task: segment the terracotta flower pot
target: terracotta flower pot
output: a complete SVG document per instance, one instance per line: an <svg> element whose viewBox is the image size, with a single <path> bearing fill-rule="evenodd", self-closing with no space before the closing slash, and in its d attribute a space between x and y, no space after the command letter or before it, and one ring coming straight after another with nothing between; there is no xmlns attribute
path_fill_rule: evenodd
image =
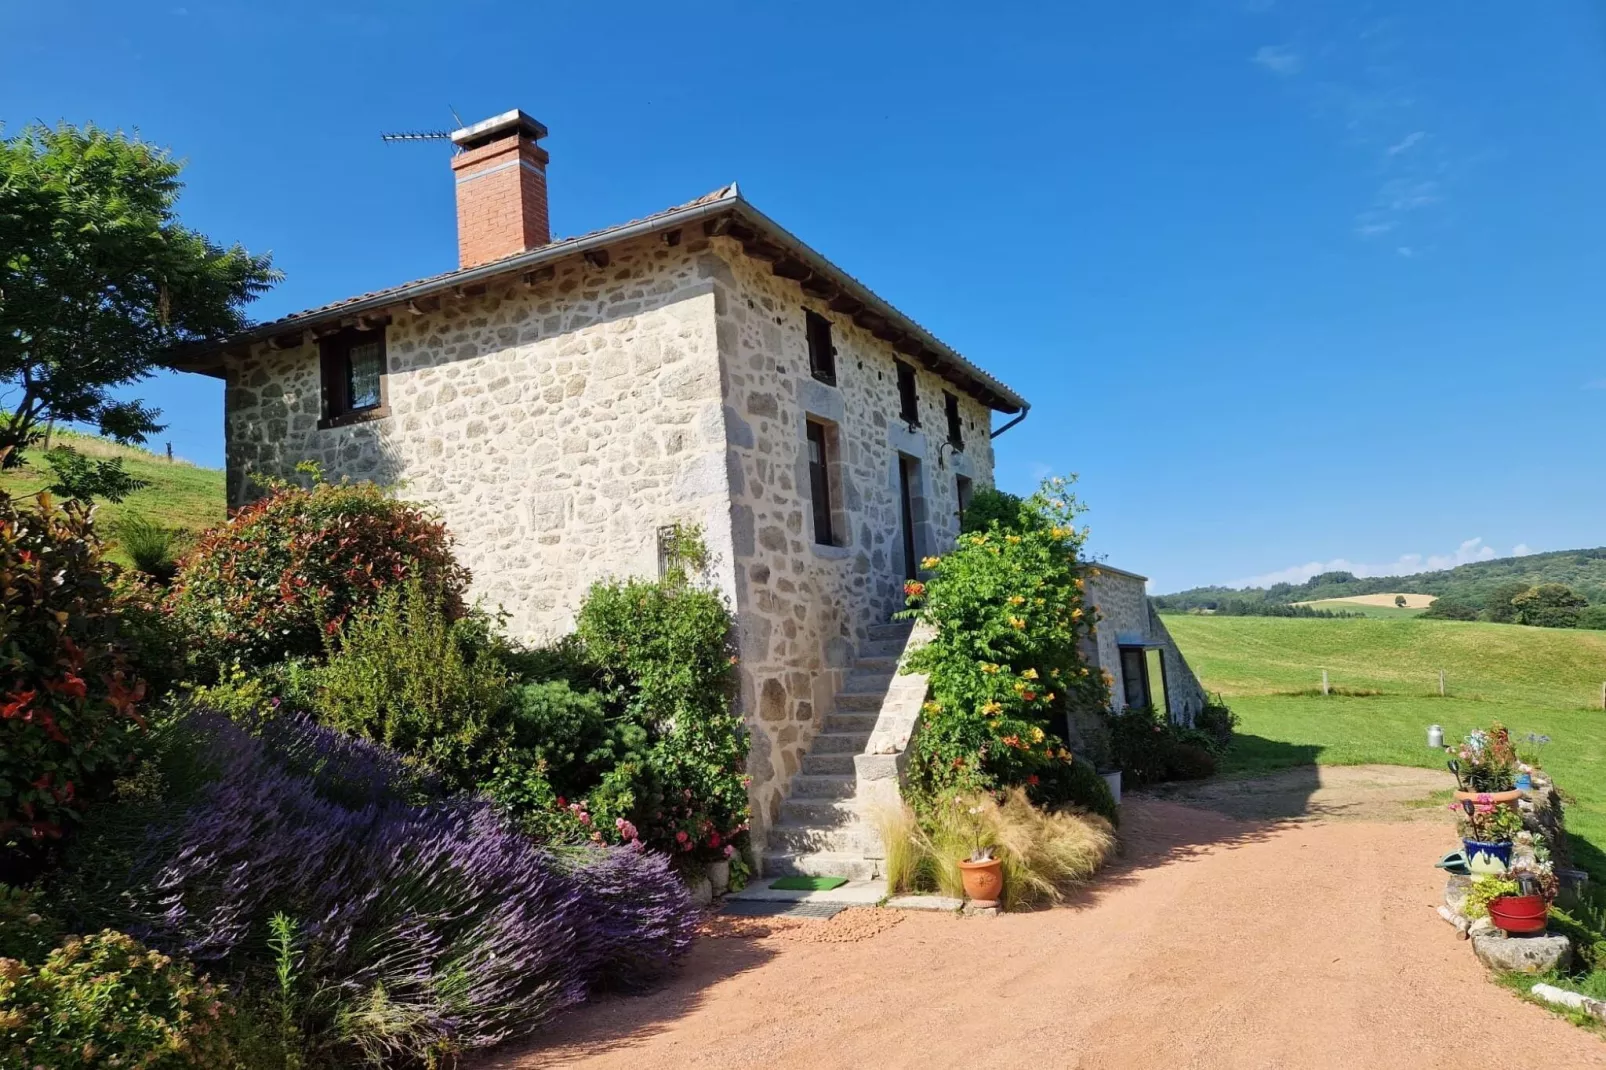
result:
<svg viewBox="0 0 1606 1070"><path fill-rule="evenodd" d="M958 864L962 872L963 885L967 896L978 903L995 903L1001 899L1003 884L1001 860L992 859L983 862L961 861Z"/></svg>
<svg viewBox="0 0 1606 1070"><path fill-rule="evenodd" d="M1505 896L1491 900L1488 905L1489 916L1494 925L1508 932L1523 933L1544 931L1547 925L1547 908L1543 897L1536 895L1521 896Z"/></svg>
<svg viewBox="0 0 1606 1070"><path fill-rule="evenodd" d="M1477 802L1481 801L1510 807L1514 807L1523 794L1519 789L1497 792L1469 792L1457 790L1455 794L1455 803L1461 803L1467 801Z"/></svg>

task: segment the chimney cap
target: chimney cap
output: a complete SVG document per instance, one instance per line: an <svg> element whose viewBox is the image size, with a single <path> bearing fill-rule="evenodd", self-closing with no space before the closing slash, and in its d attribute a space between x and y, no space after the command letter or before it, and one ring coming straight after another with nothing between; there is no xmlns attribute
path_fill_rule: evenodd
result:
<svg viewBox="0 0 1606 1070"><path fill-rule="evenodd" d="M450 135L451 140L461 148L471 149L514 133L527 135L535 141L548 135L547 127L519 109L514 109L453 131Z"/></svg>

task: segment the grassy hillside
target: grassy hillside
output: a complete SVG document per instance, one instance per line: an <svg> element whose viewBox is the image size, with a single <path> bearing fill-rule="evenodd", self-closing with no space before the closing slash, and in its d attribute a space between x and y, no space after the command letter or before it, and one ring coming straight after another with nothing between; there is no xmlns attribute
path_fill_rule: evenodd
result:
<svg viewBox="0 0 1606 1070"><path fill-rule="evenodd" d="M1448 597L1483 609L1485 596L1496 587L1517 582L1529 584L1562 583L1596 603L1606 603L1606 547L1533 554L1472 563L1445 570L1395 577L1358 578L1347 572L1323 573L1302 584L1277 584L1267 588L1200 587L1155 598L1156 604L1165 609L1212 609L1227 600L1285 603L1341 598L1380 593L1419 593Z"/></svg>
<svg viewBox="0 0 1606 1070"><path fill-rule="evenodd" d="M1600 709L1601 685L1606 679L1606 633L1465 622L1401 619L1297 619L1168 615L1165 622L1207 689L1221 692L1243 720L1240 739L1225 762L1225 771L1243 775L1303 764L1357 764L1373 762L1443 768L1444 755L1425 746L1427 726L1441 724L1448 740L1499 719L1519 737L1533 731L1553 738L1542 760L1576 801L1567 815L1578 863L1606 881L1606 713ZM1374 693L1321 695L1317 692L1323 667L1337 690ZM1448 698L1437 695L1437 672L1446 671Z"/></svg>
<svg viewBox="0 0 1606 1070"><path fill-rule="evenodd" d="M111 544L116 519L125 512L134 511L171 527L196 532L226 520L226 502L224 474L221 470L202 467L182 460L168 461L164 456L137 448L121 446L96 437L58 431L53 437L53 444L67 445L93 457L123 456L125 471L151 484L118 504L100 503L96 512L97 525ZM0 489L14 496L34 494L51 482L51 474L39 451L26 452L27 467L0 473Z"/></svg>

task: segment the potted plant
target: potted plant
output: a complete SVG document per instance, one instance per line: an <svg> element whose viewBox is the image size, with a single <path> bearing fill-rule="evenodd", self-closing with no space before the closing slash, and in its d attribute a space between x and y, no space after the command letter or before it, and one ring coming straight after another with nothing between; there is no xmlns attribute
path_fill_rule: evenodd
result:
<svg viewBox="0 0 1606 1070"><path fill-rule="evenodd" d="M979 907L996 906L1003 893L1002 861L994 857L994 848L977 845L969 858L958 862L966 895Z"/></svg>
<svg viewBox="0 0 1606 1070"><path fill-rule="evenodd" d="M1558 889L1558 881L1549 862L1530 859L1515 863L1507 874L1507 878L1515 881L1518 893L1498 896L1490 900L1487 907L1490 920L1498 927L1510 933L1529 933L1545 931L1547 924L1549 903L1553 900Z"/></svg>
<svg viewBox="0 0 1606 1070"><path fill-rule="evenodd" d="M1451 751L1455 756L1448 763L1448 767L1457 780L1456 802L1471 801L1490 802L1497 806L1512 806L1522 795L1516 788L1517 759L1506 729L1496 721L1488 731L1474 729L1459 746Z"/></svg>
<svg viewBox="0 0 1606 1070"><path fill-rule="evenodd" d="M1457 814L1468 870L1475 875L1500 875L1505 873L1510 865L1514 837L1523 831L1522 818L1516 810L1498 804L1486 795L1463 800L1451 807Z"/></svg>

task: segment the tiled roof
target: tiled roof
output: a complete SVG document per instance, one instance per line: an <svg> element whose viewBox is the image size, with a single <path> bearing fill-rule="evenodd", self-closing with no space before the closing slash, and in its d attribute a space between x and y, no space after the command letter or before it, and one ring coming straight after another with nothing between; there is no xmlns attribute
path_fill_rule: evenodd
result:
<svg viewBox="0 0 1606 1070"><path fill-rule="evenodd" d="M381 300L393 295L438 283L445 285L462 275L466 269L457 269L380 290L372 291L286 315L254 326L249 333L252 337L273 333L306 318L317 318L369 300ZM654 222L690 208L738 196L739 192L735 182L693 200L638 219L568 238L557 239L540 248L541 252L562 255L556 251L565 247L597 238L605 238L614 232ZM529 251L523 251L473 267L476 273L485 268L494 269L499 265L528 257Z"/></svg>
<svg viewBox="0 0 1606 1070"><path fill-rule="evenodd" d="M874 322L894 328L886 337L902 338L934 366L946 367L960 388L982 397L991 407L1010 414L1030 407L1019 394L954 351L842 269L820 255L743 199L735 182L696 199L644 217L473 266L358 295L258 324L231 338L173 354L172 363L176 368L220 374L220 356L223 350L365 312L374 312L395 304L498 276L531 269L579 253L600 249L607 244L718 217L736 217L746 227L771 240L808 267L804 274L826 279L851 297Z"/></svg>

